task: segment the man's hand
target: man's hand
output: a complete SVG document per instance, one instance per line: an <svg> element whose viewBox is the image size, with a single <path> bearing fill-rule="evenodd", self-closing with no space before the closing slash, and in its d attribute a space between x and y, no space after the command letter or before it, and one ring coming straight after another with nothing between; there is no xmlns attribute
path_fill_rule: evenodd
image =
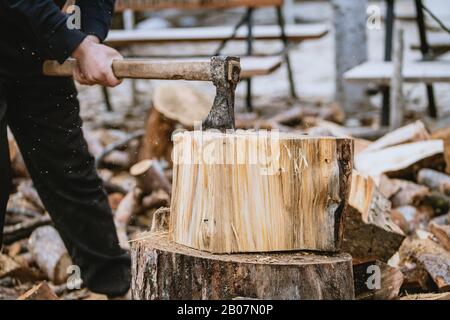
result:
<svg viewBox="0 0 450 320"><path fill-rule="evenodd" d="M112 66L113 60L122 60L123 58L119 52L114 49L102 44L100 44L98 38L94 36L87 36L74 51L72 55L77 61L77 66L74 71L73 76L75 80L81 84L88 85L100 84L101 85L111 87L115 87L123 81L116 78L113 73Z"/></svg>

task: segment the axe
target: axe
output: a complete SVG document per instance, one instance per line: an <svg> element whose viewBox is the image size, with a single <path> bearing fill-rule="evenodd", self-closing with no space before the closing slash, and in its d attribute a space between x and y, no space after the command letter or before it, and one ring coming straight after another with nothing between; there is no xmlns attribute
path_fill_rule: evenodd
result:
<svg viewBox="0 0 450 320"><path fill-rule="evenodd" d="M202 124L202 130L215 129L223 131L227 129L235 129L234 106L235 94L235 90L240 78L240 58L225 56L227 57L216 56L203 60L169 60L133 59L115 60L112 65L114 74L118 78L147 79L174 80L211 81L216 88L216 95L211 109L208 115ZM49 76L72 76L74 68L76 64L76 60L70 59L62 64L52 60L45 61L43 65L43 74Z"/></svg>

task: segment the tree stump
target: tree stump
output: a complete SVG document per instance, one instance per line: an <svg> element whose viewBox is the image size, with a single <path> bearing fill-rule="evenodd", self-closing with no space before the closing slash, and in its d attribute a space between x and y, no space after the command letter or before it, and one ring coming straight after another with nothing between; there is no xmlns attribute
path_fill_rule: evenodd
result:
<svg viewBox="0 0 450 320"><path fill-rule="evenodd" d="M354 294L351 256L347 254L318 255L310 253L300 252L261 254L245 254L217 255L192 249L175 243L170 240L166 232L156 232L148 234L133 242L131 251L132 259L132 283L131 290L133 299L145 300L162 299L232 299L238 297L244 297L260 299L354 299Z"/></svg>
<svg viewBox="0 0 450 320"><path fill-rule="evenodd" d="M348 198L351 182L353 141L349 138L313 137L275 132L258 132L238 131L234 133L204 132L179 132L174 137L174 166L170 229L172 238L175 242L197 249L216 253L261 252L296 250L338 251L342 234L342 221Z"/></svg>

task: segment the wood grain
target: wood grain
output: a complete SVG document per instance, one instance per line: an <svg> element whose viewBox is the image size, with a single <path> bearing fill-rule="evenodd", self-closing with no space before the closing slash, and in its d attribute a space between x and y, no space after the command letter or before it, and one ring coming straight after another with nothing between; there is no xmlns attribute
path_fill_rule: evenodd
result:
<svg viewBox="0 0 450 320"><path fill-rule="evenodd" d="M209 132L182 132L174 135L174 149L173 156L174 166L170 229L172 237L176 242L198 249L218 253L300 250L338 251L342 235L342 215L346 206L350 189L353 151L353 141L349 139L325 137L311 137L270 132L260 133L239 131L235 133L224 134Z"/></svg>

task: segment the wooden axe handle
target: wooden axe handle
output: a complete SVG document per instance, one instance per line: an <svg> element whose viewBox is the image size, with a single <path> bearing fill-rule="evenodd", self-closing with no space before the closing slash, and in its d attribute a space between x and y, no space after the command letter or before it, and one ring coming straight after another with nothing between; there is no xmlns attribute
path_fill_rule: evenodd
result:
<svg viewBox="0 0 450 320"><path fill-rule="evenodd" d="M201 60L160 60L138 59L127 59L123 60L117 60L112 63L113 71L116 77L121 78L150 79L173 80L181 79L185 80L212 81L211 62L209 59ZM43 74L49 76L72 76L74 68L76 64L76 60L70 59L62 64L52 60L45 61L43 67Z"/></svg>

